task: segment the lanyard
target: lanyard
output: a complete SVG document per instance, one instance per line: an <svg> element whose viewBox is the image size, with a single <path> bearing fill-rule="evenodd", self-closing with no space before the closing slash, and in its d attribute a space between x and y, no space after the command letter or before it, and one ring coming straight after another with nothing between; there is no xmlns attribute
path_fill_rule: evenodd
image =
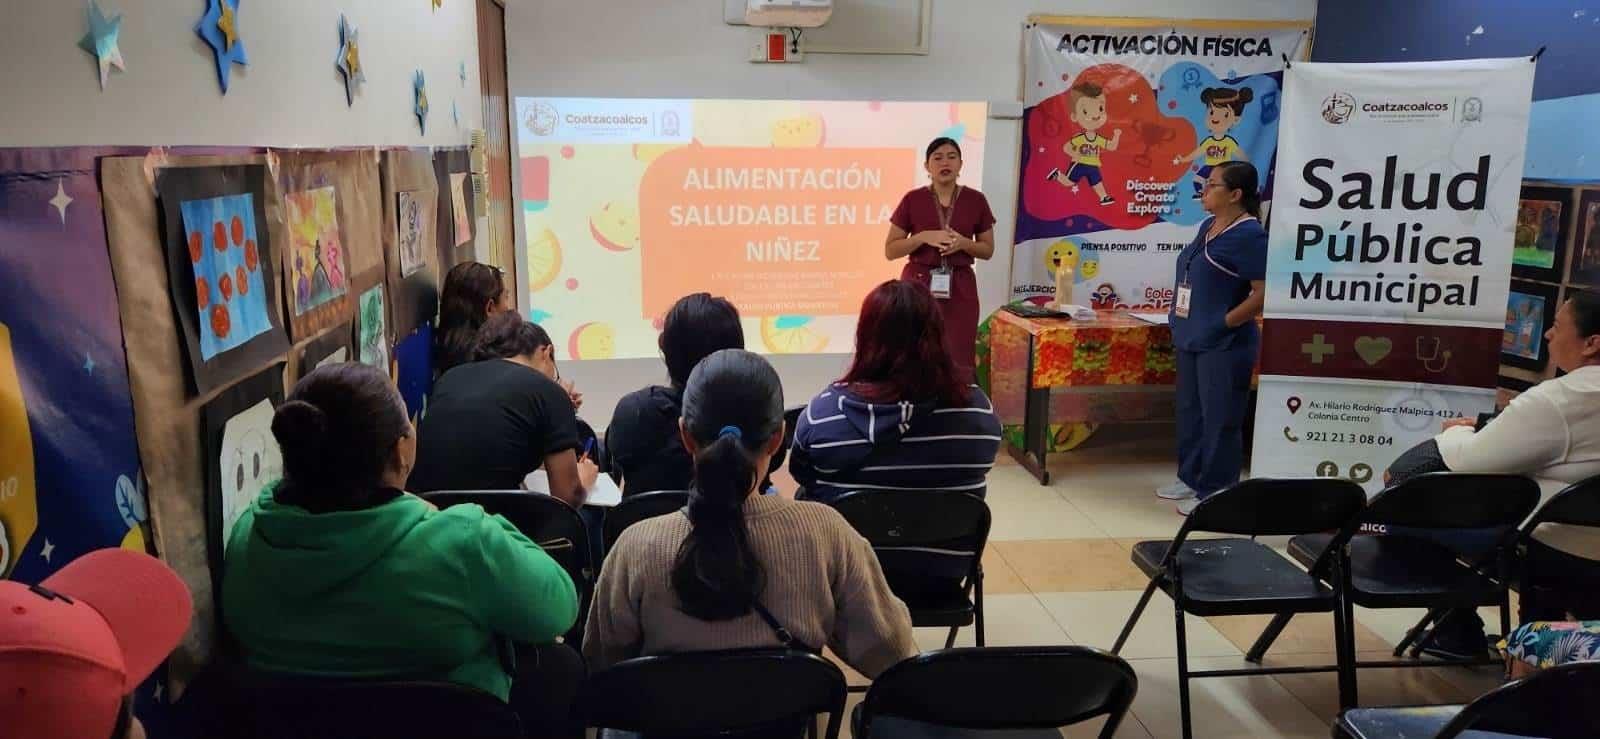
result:
<svg viewBox="0 0 1600 739"><path fill-rule="evenodd" d="M1237 216L1225 227L1214 235L1204 232L1200 233L1201 250L1192 252L1184 264L1183 273L1181 283L1186 286L1189 284L1189 275L1194 259L1209 248L1210 241L1226 232L1243 219L1247 215L1242 213Z"/></svg>
<svg viewBox="0 0 1600 739"><path fill-rule="evenodd" d="M949 208L945 206L939 201L937 193L932 186L928 188L933 199L940 223L941 230L949 231L954 209L963 190L962 186L958 185L953 192ZM948 257L941 256L941 270L948 271L949 267Z"/></svg>

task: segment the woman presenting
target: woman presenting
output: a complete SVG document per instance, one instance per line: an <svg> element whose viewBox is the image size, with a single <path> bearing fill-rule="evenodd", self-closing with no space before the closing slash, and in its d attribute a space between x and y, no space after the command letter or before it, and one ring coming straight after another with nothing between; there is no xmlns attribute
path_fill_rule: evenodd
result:
<svg viewBox="0 0 1600 739"><path fill-rule="evenodd" d="M993 228L996 220L983 193L957 184L962 166L960 145L951 138L941 137L928 144L924 162L932 184L907 193L894 211L885 246L886 257L891 261L909 257L900 279L926 285L937 299L944 323L944 346L955 364L961 381L968 384L974 380L976 330L978 321L978 298L973 263L975 259L990 259L994 253Z"/></svg>
<svg viewBox="0 0 1600 739"><path fill-rule="evenodd" d="M1249 162L1231 161L1216 165L1208 175L1202 193L1202 207L1213 216L1202 223L1195 240L1178 255L1171 327L1177 358L1177 408L1179 480L1156 491L1159 497L1178 501L1178 511L1187 516L1202 499L1238 481L1243 463L1243 425L1260 337L1255 320L1263 308L1267 245L1266 233L1258 219L1260 212L1257 171Z"/></svg>

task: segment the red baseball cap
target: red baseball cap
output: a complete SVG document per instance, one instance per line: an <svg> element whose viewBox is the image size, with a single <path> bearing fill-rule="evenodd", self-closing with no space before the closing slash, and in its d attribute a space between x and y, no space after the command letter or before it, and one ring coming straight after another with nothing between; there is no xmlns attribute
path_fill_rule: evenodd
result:
<svg viewBox="0 0 1600 739"><path fill-rule="evenodd" d="M103 739L113 732L124 699L161 664L180 641L192 618L191 592L170 568L152 556L125 549L102 549L80 557L34 587L11 581L0 582L0 724L6 735L39 739Z"/></svg>

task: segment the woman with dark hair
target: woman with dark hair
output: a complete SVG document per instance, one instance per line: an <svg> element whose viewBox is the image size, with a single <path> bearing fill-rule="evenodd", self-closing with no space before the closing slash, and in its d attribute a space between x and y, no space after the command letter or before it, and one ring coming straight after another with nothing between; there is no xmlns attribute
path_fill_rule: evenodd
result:
<svg viewBox="0 0 1600 739"><path fill-rule="evenodd" d="M551 494L577 507L598 478L598 468L583 445L577 420L574 394L561 382L553 357L553 345L545 329L508 311L494 316L481 328L475 352L478 361L455 368L437 381L419 430L417 463L409 478L412 489L422 493L443 490L519 490L528 474L542 467L547 473Z"/></svg>
<svg viewBox="0 0 1600 739"><path fill-rule="evenodd" d="M954 140L943 136L928 144L924 163L931 185L906 193L892 215L884 252L889 261L909 258L900 278L927 286L936 299L945 324L944 343L962 382L971 382L975 377L978 298L973 264L976 259L989 260L993 255L995 218L983 193L958 183L962 165L960 145Z"/></svg>
<svg viewBox="0 0 1600 739"><path fill-rule="evenodd" d="M706 356L722 349L744 349L744 335L738 311L728 300L699 292L679 299L666 315L658 343L667 368L670 386L649 386L621 398L606 431L606 445L611 459L613 475L619 477L625 495L662 490L687 490L693 474L693 462L680 439L679 424L683 389L693 368Z"/></svg>
<svg viewBox="0 0 1600 739"><path fill-rule="evenodd" d="M434 335L434 369L439 376L458 365L474 361L473 353L479 329L491 316L511 310L511 295L504 285L503 272L499 268L477 262L465 262L455 266L447 274L441 294L438 325Z"/></svg>
<svg viewBox="0 0 1600 739"><path fill-rule="evenodd" d="M790 472L803 489L805 499L827 502L849 491L880 489L912 489L985 494L986 478L999 449L1001 426L984 391L962 379L943 343L943 320L932 296L921 284L892 280L877 287L864 301L859 318L854 359L846 375L813 399L798 421L790 458Z"/></svg>
<svg viewBox="0 0 1600 739"><path fill-rule="evenodd" d="M1170 317L1177 362L1178 481L1157 490L1158 497L1178 501L1178 512L1187 516L1200 500L1238 481L1243 465L1243 426L1260 339L1256 321L1263 308L1267 254L1266 232L1262 225L1257 170L1248 162L1226 161L1210 169L1200 200L1211 217L1203 222L1195 239L1177 257L1174 300Z"/></svg>
<svg viewBox="0 0 1600 739"><path fill-rule="evenodd" d="M758 494L756 488L783 439L783 404L780 380L767 360L743 350L722 350L704 359L692 372L684 389L681 439L694 457L695 481L688 507L682 511L642 522L626 529L608 556L597 583L582 648L593 671L638 656L696 651L783 646L815 652L826 646L869 678L916 652L907 608L891 593L872 547L834 510L823 505Z"/></svg>
<svg viewBox="0 0 1600 739"><path fill-rule="evenodd" d="M250 667L266 672L338 677L423 679L458 683L508 699L514 681L500 657L500 642L549 643L569 628L578 614L577 593L569 577L549 556L502 517L487 515L479 505L457 505L442 511L403 490L417 445L401 397L384 372L351 362L318 368L300 380L273 418L271 430L283 454L284 479L266 489L243 513L229 536L222 587L222 619Z"/></svg>

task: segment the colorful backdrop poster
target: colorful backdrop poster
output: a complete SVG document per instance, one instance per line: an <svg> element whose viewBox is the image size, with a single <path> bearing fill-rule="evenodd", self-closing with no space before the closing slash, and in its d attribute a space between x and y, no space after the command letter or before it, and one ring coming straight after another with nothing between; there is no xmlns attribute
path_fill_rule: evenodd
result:
<svg viewBox="0 0 1600 739"><path fill-rule="evenodd" d="M1276 213L1270 222L1266 309L1252 475L1258 476L1317 475L1352 479L1374 492L1382 487L1382 472L1398 454L1441 431L1441 421L1493 410L1508 302L1534 65L1525 57L1512 59L1390 64L1295 63L1287 72Z"/></svg>
<svg viewBox="0 0 1600 739"><path fill-rule="evenodd" d="M525 228L522 292L530 317L551 332L560 359L656 358L661 318L678 298L702 291L729 298L740 310L752 350L774 353L846 353L852 350L857 311L870 288L899 275L903 264L885 260L882 247L894 209L907 191L927 184L924 149L936 136L957 139L963 152L962 183L981 184L987 107L979 102L928 102L517 98L520 197Z"/></svg>
<svg viewBox="0 0 1600 739"><path fill-rule="evenodd" d="M120 546L144 552L148 512L134 431L133 411L116 292L108 254L93 149L0 149L0 296L0 400L0 577L34 584L89 550Z"/></svg>
<svg viewBox="0 0 1600 739"><path fill-rule="evenodd" d="M1283 60L1302 57L1307 40L1304 24L1172 25L1119 24L1093 18L1066 22L1035 18L1025 30L1025 101L1010 300L1041 302L1053 296L1057 268L1073 268L1077 302L1095 307L1164 310L1171 304L1173 261L1206 217L1200 205L1199 188L1213 167L1227 161L1249 161L1262 172L1263 198L1269 200L1281 105Z"/></svg>

